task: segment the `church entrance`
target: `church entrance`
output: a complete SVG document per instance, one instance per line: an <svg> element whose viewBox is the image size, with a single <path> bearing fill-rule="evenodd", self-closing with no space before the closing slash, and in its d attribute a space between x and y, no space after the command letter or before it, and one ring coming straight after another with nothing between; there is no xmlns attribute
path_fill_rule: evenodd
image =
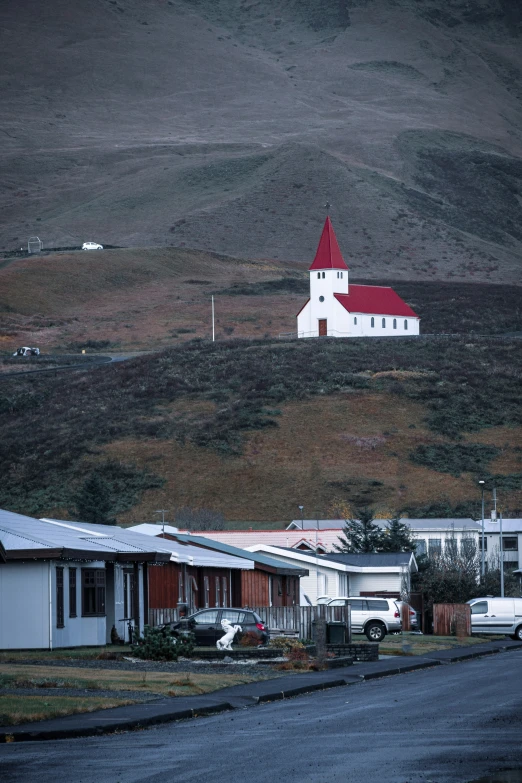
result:
<svg viewBox="0 0 522 783"><path fill-rule="evenodd" d="M319 319L318 323L319 329L319 336L327 336L327 319Z"/></svg>

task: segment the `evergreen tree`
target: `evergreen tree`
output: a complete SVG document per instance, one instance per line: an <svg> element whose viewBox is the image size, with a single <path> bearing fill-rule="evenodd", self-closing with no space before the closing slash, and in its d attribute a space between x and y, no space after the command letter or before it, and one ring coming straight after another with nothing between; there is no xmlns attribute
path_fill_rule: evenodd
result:
<svg viewBox="0 0 522 783"><path fill-rule="evenodd" d="M382 551L382 542L383 534L380 528L374 524L374 517L372 509L364 507L357 511L357 518L346 520L345 526L342 533L339 537L340 545L334 545L335 550L342 553L370 553Z"/></svg>
<svg viewBox="0 0 522 783"><path fill-rule="evenodd" d="M400 522L400 517L397 516L387 521L382 537L381 547L380 551L385 552L415 552L416 545L410 529L408 525Z"/></svg>
<svg viewBox="0 0 522 783"><path fill-rule="evenodd" d="M110 518L109 513L112 508L110 487L107 481L101 476L97 472L93 472L85 481L81 489L76 498L76 509L79 520L99 524L116 524L116 519Z"/></svg>

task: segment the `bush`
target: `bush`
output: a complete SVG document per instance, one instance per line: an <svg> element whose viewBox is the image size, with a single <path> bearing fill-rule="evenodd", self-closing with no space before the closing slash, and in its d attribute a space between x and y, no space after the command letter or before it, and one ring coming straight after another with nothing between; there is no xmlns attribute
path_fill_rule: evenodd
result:
<svg viewBox="0 0 522 783"><path fill-rule="evenodd" d="M440 444L419 445L409 456L411 461L440 472L448 473L459 478L462 472L482 473L487 472L487 465L499 454L500 449L494 446L472 443L446 443Z"/></svg>
<svg viewBox="0 0 522 783"><path fill-rule="evenodd" d="M270 641L269 646L273 648L280 649L282 654L286 654L291 652L293 650L305 650L305 645L300 641L292 638L282 637L277 637Z"/></svg>
<svg viewBox="0 0 522 783"><path fill-rule="evenodd" d="M239 642L240 647L256 647L260 646L260 640L257 634L252 631L247 631L241 635Z"/></svg>
<svg viewBox="0 0 522 783"><path fill-rule="evenodd" d="M137 638L131 648L134 655L139 658L148 660L167 661L176 661L180 656L185 657L190 657L195 647L195 638L193 634L188 634L178 637L174 637L168 627L155 627L145 626L143 634Z"/></svg>

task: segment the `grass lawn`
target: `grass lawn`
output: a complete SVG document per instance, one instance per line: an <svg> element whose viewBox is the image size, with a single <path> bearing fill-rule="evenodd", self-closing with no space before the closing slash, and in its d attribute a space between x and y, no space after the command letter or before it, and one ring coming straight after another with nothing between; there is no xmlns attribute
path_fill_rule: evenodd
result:
<svg viewBox="0 0 522 783"><path fill-rule="evenodd" d="M379 653L383 655L421 655L425 653L465 646L471 646L483 643L486 641L492 641L505 638L504 636L495 636L479 637L477 636L461 638L429 635L414 635L405 633L404 635L399 634L386 636L384 642L380 644ZM353 635L354 641L368 641L364 635ZM410 649L406 651L403 650L403 645L408 645Z"/></svg>
<svg viewBox="0 0 522 783"><path fill-rule="evenodd" d="M124 671L67 667L60 670L52 666L41 666L6 664L0 664L0 687L41 688L72 688L93 690L130 691L146 691L171 696L183 696L207 693L229 686L251 682L257 678L244 674L212 674L161 672L155 671Z"/></svg>
<svg viewBox="0 0 522 783"><path fill-rule="evenodd" d="M14 725L31 721L36 721L78 713L91 712L96 710L128 705L134 703L131 699L104 698L99 696L76 697L66 696L34 696L0 695L0 725L5 726Z"/></svg>
<svg viewBox="0 0 522 783"><path fill-rule="evenodd" d="M67 649L45 650L15 651L4 651L0 652L0 663L5 662L13 662L30 660L41 661L49 660L78 659L118 659L123 655L131 655L131 648L127 645L111 647L91 647Z"/></svg>

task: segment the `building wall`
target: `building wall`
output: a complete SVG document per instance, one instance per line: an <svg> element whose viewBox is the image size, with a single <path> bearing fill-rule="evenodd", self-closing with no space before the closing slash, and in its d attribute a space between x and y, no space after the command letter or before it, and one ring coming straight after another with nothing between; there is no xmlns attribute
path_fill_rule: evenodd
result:
<svg viewBox="0 0 522 783"><path fill-rule="evenodd" d="M270 606L269 587L269 573L255 569L253 570L246 570L241 572L241 606Z"/></svg>
<svg viewBox="0 0 522 783"><path fill-rule="evenodd" d="M179 590L180 582L180 573L184 578L184 566L171 562L160 565L152 565L148 567L149 590L149 607L153 609L176 608L180 602Z"/></svg>
<svg viewBox="0 0 522 783"><path fill-rule="evenodd" d="M82 617L82 588L81 571L85 568L92 568L105 570L105 563L100 561L84 562L70 562L56 561L51 563L51 593L53 636L52 648L84 646L101 646L106 644L106 616L100 617ZM57 610L56 567L64 567L64 628L57 628ZM76 568L77 583L76 590L76 617L70 618L69 585L69 568ZM106 610L108 602L107 579L106 581Z"/></svg>
<svg viewBox="0 0 522 783"><path fill-rule="evenodd" d="M401 589L401 577L400 573L374 573L368 574L350 574L350 595L355 596L359 595L363 592L375 592L384 591L400 593Z"/></svg>
<svg viewBox="0 0 522 783"><path fill-rule="evenodd" d="M49 593L50 571L48 562L13 562L0 565L0 649L48 649L50 645L50 614Z"/></svg>

